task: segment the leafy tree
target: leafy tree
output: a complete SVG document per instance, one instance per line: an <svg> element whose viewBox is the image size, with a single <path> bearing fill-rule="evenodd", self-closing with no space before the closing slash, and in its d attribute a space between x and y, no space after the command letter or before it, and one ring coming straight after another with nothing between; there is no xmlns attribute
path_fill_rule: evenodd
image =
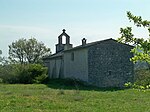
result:
<svg viewBox="0 0 150 112"><path fill-rule="evenodd" d="M135 63L139 61L143 61L147 63L150 70L150 38L149 39L139 38L134 37L134 35L132 33L132 27L127 27L125 28L120 28L120 31L121 37L119 38L118 39L119 42L133 45L134 47L131 52L135 53L134 54L134 58L133 56L131 60ZM130 22L133 22L135 26L136 25L138 27L143 27L147 29L150 37L150 22L150 21L144 20L143 19L141 16L136 16L132 14L132 13L128 11L127 14L128 19L129 17Z"/></svg>
<svg viewBox="0 0 150 112"><path fill-rule="evenodd" d="M2 58L1 56L2 52L0 49L0 63Z"/></svg>
<svg viewBox="0 0 150 112"><path fill-rule="evenodd" d="M2 55L2 51L0 50L0 64L2 64L4 60L4 57L1 56Z"/></svg>
<svg viewBox="0 0 150 112"><path fill-rule="evenodd" d="M28 40L23 38L18 40L14 42L13 41L11 45L9 45L9 59L13 62L18 62L22 64L25 63L39 63L41 60L43 56L50 55L51 51L50 53L50 48L48 48L43 44L45 43L39 42L34 38L28 39Z"/></svg>

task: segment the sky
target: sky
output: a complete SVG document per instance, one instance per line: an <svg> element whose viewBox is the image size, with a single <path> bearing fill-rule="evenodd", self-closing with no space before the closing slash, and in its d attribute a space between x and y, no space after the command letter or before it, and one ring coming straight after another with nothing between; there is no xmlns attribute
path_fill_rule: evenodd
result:
<svg viewBox="0 0 150 112"><path fill-rule="evenodd" d="M51 48L52 53L55 53L55 44L57 44L57 40L58 36L62 33L62 29L66 29L66 33L71 36L71 42L74 46L81 45L81 38L86 38L88 43L100 40L111 38L116 39L120 36L119 32L121 27L124 28L127 26L133 26L133 32L136 37L141 37L148 38L148 32L143 28L136 28L133 24L129 22L128 18L126 16L126 12L130 10L133 15L142 16L143 19L150 20L150 12L149 14L150 6L150 0L0 0L0 48L3 52L3 56L8 56L8 45L17 40L21 38L25 38L28 39L33 37L42 42L48 47Z"/></svg>

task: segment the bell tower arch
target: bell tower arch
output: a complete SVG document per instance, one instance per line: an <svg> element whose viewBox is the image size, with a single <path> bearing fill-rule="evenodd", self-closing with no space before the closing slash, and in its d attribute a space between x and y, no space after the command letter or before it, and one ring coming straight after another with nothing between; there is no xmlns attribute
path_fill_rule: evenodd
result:
<svg viewBox="0 0 150 112"><path fill-rule="evenodd" d="M56 53L58 53L58 52L72 48L72 44L70 44L70 36L67 34L65 29L61 30L63 31L61 35L58 36L58 44L56 44ZM63 42L63 38L65 37L66 39L64 44Z"/></svg>

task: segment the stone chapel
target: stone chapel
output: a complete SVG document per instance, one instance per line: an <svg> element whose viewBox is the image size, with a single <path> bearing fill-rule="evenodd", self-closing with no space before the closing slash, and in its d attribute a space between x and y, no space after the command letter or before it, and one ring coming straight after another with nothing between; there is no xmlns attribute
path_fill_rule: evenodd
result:
<svg viewBox="0 0 150 112"><path fill-rule="evenodd" d="M134 74L134 66L130 59L133 55L130 51L130 50L134 47L126 44L119 43L115 40L111 38L110 39L102 40L90 43L87 43L85 38L82 39L82 45L81 45L74 47L73 46L70 42L70 36L67 34L65 29L64 28L62 34L58 36L58 44L56 44L56 53L53 54L43 59L45 64L48 68L48 72L49 78L69 78L78 79L83 81L91 85L97 86L100 87L123 87L126 82L133 82ZM63 43L62 42L62 38L65 37L67 42Z"/></svg>

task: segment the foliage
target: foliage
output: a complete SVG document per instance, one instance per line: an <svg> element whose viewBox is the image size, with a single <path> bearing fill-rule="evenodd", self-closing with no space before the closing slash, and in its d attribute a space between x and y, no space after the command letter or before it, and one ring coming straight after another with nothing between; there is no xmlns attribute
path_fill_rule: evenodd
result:
<svg viewBox="0 0 150 112"><path fill-rule="evenodd" d="M2 63L3 59L1 55L2 53L1 49L0 52L0 65Z"/></svg>
<svg viewBox="0 0 150 112"><path fill-rule="evenodd" d="M0 83L3 83L3 79L1 77L0 79Z"/></svg>
<svg viewBox="0 0 150 112"><path fill-rule="evenodd" d="M144 69L139 69L141 70L136 70L135 73L135 80L136 80L135 84L137 85L141 85L145 87L149 85L150 85L150 70Z"/></svg>
<svg viewBox="0 0 150 112"><path fill-rule="evenodd" d="M9 65L4 65L2 66L1 64L0 69L0 78L3 79L4 84L5 83L22 83L26 84L37 83L44 83L45 79L46 81L47 75L47 68L42 66L43 65L37 64L29 64L25 65L17 64L7 64Z"/></svg>
<svg viewBox="0 0 150 112"><path fill-rule="evenodd" d="M131 82L125 83L125 87L129 87L139 89L150 89L150 70L146 69L137 69L135 72L135 81L133 85Z"/></svg>
<svg viewBox="0 0 150 112"><path fill-rule="evenodd" d="M0 78L4 80L2 81L5 83L19 83L19 75L21 75L22 70L21 65L17 64L9 64L7 65L1 65L0 68L1 69L0 72Z"/></svg>
<svg viewBox="0 0 150 112"><path fill-rule="evenodd" d="M28 40L23 38L21 39L20 39L14 42L10 45L9 46L9 59L13 62L18 62L22 64L25 63L38 63L40 62L42 57L50 54L50 49L45 46L44 43L40 42L39 42L34 38L28 39Z"/></svg>
<svg viewBox="0 0 150 112"><path fill-rule="evenodd" d="M134 36L132 33L132 28L131 27L128 27L124 28L120 28L120 31L121 37L119 38L118 39L119 42L128 44L134 42L133 36Z"/></svg>
<svg viewBox="0 0 150 112"><path fill-rule="evenodd" d="M6 57L1 57L0 55L0 65L7 65L13 63Z"/></svg>
<svg viewBox="0 0 150 112"><path fill-rule="evenodd" d="M2 51L0 50L0 65L4 65L10 63L10 62L6 57L2 57L1 54L2 56Z"/></svg>
<svg viewBox="0 0 150 112"><path fill-rule="evenodd" d="M130 82L126 83L125 82L125 87L130 88L143 90L150 89L150 85L148 85L144 86L135 84L136 83L133 84Z"/></svg>
<svg viewBox="0 0 150 112"><path fill-rule="evenodd" d="M134 57L130 60L133 61L135 63L139 61L143 61L147 63L150 70L150 39L138 38L134 37L134 35L132 33L132 29L131 27L127 27L125 28L121 28L120 31L121 37L117 39L119 40L117 41L128 44L133 44L131 45L135 46L133 50L131 52L135 53L134 54ZM134 16L131 12L127 12L127 17L129 18L130 22L133 21L136 26L139 27L143 27L147 29L149 33L149 37L150 35L150 21L144 20L143 20L141 16Z"/></svg>
<svg viewBox="0 0 150 112"><path fill-rule="evenodd" d="M150 39L146 40L143 40L140 44L136 45L134 49L133 48L131 52L133 52L135 56L131 59L134 63L139 62L137 61L142 61L146 62L150 70Z"/></svg>
<svg viewBox="0 0 150 112"><path fill-rule="evenodd" d="M142 27L142 26L149 29L147 30L150 31L150 21L146 20L143 20L141 16L135 16L129 11L127 12L127 16L129 19L131 23L132 20L137 27ZM149 33L150 33L150 32L149 31Z"/></svg>
<svg viewBox="0 0 150 112"><path fill-rule="evenodd" d="M63 89L64 93L65 94L58 94L60 91L60 89L56 89L48 87L47 85L39 84L31 84L26 85L20 84L0 84L0 108L1 112L21 112L19 111L26 112L149 112L150 108L149 104L150 100L150 92L149 90L145 90L145 92L132 89L121 90L115 91L104 91L100 89L98 90L93 89L93 87L87 87L87 90L79 90L79 95L76 94L73 87L69 89ZM89 92L88 88L92 89ZM51 84L50 86L56 86L52 84ZM64 88L66 88L67 84Z"/></svg>

